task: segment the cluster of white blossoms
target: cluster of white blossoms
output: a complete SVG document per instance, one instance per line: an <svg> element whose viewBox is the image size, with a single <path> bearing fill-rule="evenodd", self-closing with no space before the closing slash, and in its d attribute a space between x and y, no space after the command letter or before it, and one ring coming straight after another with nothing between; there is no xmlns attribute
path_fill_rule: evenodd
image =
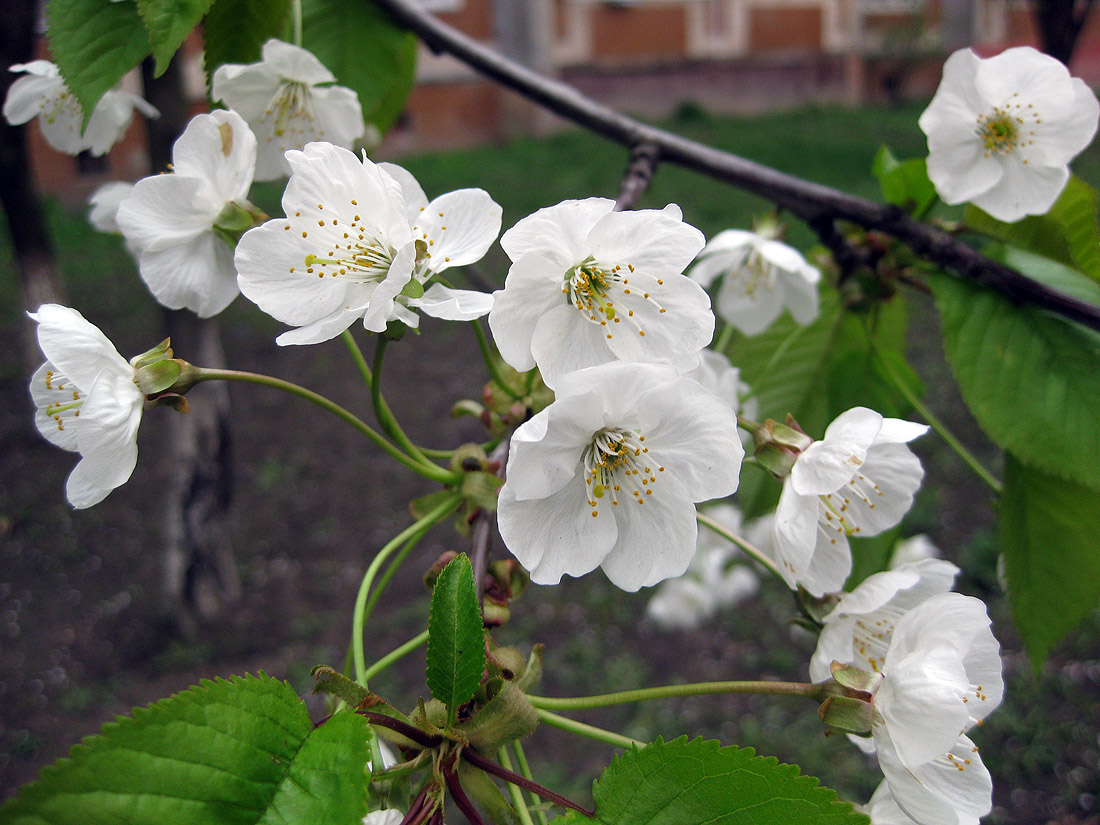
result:
<svg viewBox="0 0 1100 825"><path fill-rule="evenodd" d="M968 49L957 50L945 63L942 83L918 123L929 139L928 173L940 197L948 204L973 203L997 219L1008 222L1048 212L1069 180L1068 163L1089 144L1096 133L1100 109L1096 96L1079 78L1072 78L1063 63L1030 47L1017 47L983 61Z"/></svg>
<svg viewBox="0 0 1100 825"><path fill-rule="evenodd" d="M837 666L850 665L870 675L867 684L871 699L870 740L852 737L864 750L876 753L885 779L867 806L876 825L916 823L920 825L975 825L991 808L992 782L967 732L999 705L1004 690L998 644L992 633L986 609L982 601L950 591L959 569L939 559L923 559L871 576L842 598L826 618L810 667L811 679L826 681Z"/></svg>
<svg viewBox="0 0 1100 825"><path fill-rule="evenodd" d="M696 503L728 496L736 490L744 451L738 434L736 412L742 385L730 366L701 365L701 353L713 334L714 320L707 294L683 272L705 243L701 232L684 222L679 208L615 212L612 200L593 198L544 207L506 232L500 241L512 262L503 291L494 293L489 323L502 356L517 371L538 367L557 400L515 431L498 508L500 532L507 546L538 583L555 584L565 575L581 576L599 566L616 586L632 591L684 573L696 552ZM694 370L710 389L688 375Z"/></svg>
<svg viewBox="0 0 1100 825"><path fill-rule="evenodd" d="M84 113L78 101L66 85L56 65L47 60L35 60L28 63L12 65L9 70L25 74L10 85L3 107L3 115L11 125L26 123L37 117L44 137L51 146L62 153L74 155L87 151L94 156L104 155L122 137L130 123L135 108L148 118L159 117L158 110L139 96L116 88L104 93L84 128Z"/></svg>

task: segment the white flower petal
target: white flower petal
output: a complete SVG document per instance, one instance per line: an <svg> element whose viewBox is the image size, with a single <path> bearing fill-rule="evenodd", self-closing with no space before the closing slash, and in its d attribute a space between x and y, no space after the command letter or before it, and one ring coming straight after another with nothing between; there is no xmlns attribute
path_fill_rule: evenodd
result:
<svg viewBox="0 0 1100 825"><path fill-rule="evenodd" d="M551 255L554 263L564 275L566 269L583 261L590 253L587 241L590 230L599 219L613 210L615 201L602 198L591 198L584 200L567 200L553 206L543 208L523 219L504 233L499 242L513 263L526 254Z"/></svg>
<svg viewBox="0 0 1100 825"><path fill-rule="evenodd" d="M149 247L140 253L139 271L143 280L160 303L171 309L190 309L203 318L212 317L226 308L239 293L232 249L219 237L208 231L187 241L154 249Z"/></svg>
<svg viewBox="0 0 1100 825"><path fill-rule="evenodd" d="M74 309L56 304L44 304L34 313L29 313L29 317L38 323L37 340L47 359L86 395L102 371L109 370L118 373L132 372L128 363L104 334Z"/></svg>
<svg viewBox="0 0 1100 825"><path fill-rule="evenodd" d="M488 315L493 306L493 295L476 291L452 289L436 283L431 285L421 298L408 301L409 305L417 307L427 314L444 320L469 321Z"/></svg>
<svg viewBox="0 0 1100 825"><path fill-rule="evenodd" d="M979 819L992 809L992 781L971 740L962 735L950 751L914 769L910 769L902 765L892 744L880 739L878 752L879 762L896 804L919 825L978 825Z"/></svg>
<svg viewBox="0 0 1100 825"><path fill-rule="evenodd" d="M429 268L431 272L439 272L451 267L468 265L481 259L497 237L500 230L502 210L485 191L478 189L464 189L448 193L434 199L420 215L414 226L414 237L428 242Z"/></svg>
<svg viewBox="0 0 1100 825"><path fill-rule="evenodd" d="M119 207L133 192L134 184L129 182L115 181L104 185L97 189L89 200L91 207L89 214L89 221L97 230L107 233L122 233L116 220Z"/></svg>
<svg viewBox="0 0 1100 825"><path fill-rule="evenodd" d="M883 417L875 411L862 407L856 407L841 414L827 428L823 439L813 443L799 455L791 472L791 484L797 492L803 495L819 495L834 492L849 481L862 466L868 450L881 430Z"/></svg>
<svg viewBox="0 0 1100 825"><path fill-rule="evenodd" d="M173 173L178 176L203 179L210 186L220 207L229 201L246 197L252 182L256 155L256 138L240 115L231 110L217 110L210 113L195 116L173 147Z"/></svg>
<svg viewBox="0 0 1100 825"><path fill-rule="evenodd" d="M47 361L32 376L30 388L33 402L36 408L35 423L38 430L45 438L56 446L69 451L77 451L76 428L72 421L72 411L66 409L72 402L80 400L81 394L63 373L58 370L51 362Z"/></svg>
<svg viewBox="0 0 1100 825"><path fill-rule="evenodd" d="M679 276L704 246L705 238L699 230L669 214L659 210L629 210L604 214L590 229L587 240L589 253L598 261L633 266L639 271L657 278Z"/></svg>
<svg viewBox="0 0 1100 825"><path fill-rule="evenodd" d="M335 76L307 49L273 38L265 42L262 48L262 61L281 77L292 81L313 85L336 81Z"/></svg>

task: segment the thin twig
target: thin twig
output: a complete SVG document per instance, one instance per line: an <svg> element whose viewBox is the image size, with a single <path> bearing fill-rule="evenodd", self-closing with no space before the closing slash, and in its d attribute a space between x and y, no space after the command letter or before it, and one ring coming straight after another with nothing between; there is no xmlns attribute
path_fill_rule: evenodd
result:
<svg viewBox="0 0 1100 825"><path fill-rule="evenodd" d="M473 766L513 784L528 790L551 802L563 807L575 810L591 818L595 815L594 811L588 810L569 799L519 774L505 768L469 748L463 748L460 756Z"/></svg>
<svg viewBox="0 0 1100 825"><path fill-rule="evenodd" d="M969 280L977 281L1017 302L1042 308L1100 331L1100 306L1082 301L1034 281L1011 268L990 259L942 231L912 218L895 205L877 203L784 173L638 121L594 101L565 84L543 76L507 58L438 20L412 0L373 0L401 24L413 30L432 50L448 53L488 77L553 112L605 138L630 147L649 144L658 149L660 158L764 197L812 225L822 226L822 220L844 220L867 229L879 230L902 241L919 254Z"/></svg>
<svg viewBox="0 0 1100 825"><path fill-rule="evenodd" d="M471 531L471 563L473 568L475 587L480 600L484 597L486 572L492 554L493 538L496 531L496 513L481 507L475 515ZM497 463L499 467L495 474L504 480L510 441L510 435L501 441L489 456L490 463Z"/></svg>
<svg viewBox="0 0 1100 825"><path fill-rule="evenodd" d="M370 724L390 729L415 742L425 748L435 748L444 741L442 736L428 734L416 727L393 717L367 710L355 710L357 714L364 716Z"/></svg>

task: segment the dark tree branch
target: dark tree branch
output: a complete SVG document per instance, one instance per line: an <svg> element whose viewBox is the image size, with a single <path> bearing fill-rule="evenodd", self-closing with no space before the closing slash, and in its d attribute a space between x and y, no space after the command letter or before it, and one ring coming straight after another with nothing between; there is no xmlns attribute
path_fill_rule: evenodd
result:
<svg viewBox="0 0 1100 825"><path fill-rule="evenodd" d="M615 211L626 211L633 210L642 196L650 185L658 161L660 157L660 150L655 144L643 143L635 146L632 151L630 162L622 180L615 206Z"/></svg>
<svg viewBox="0 0 1100 825"><path fill-rule="evenodd" d="M1100 308L1049 288L1000 263L993 261L946 233L911 218L896 206L877 203L792 176L635 120L590 99L569 86L536 73L508 59L438 20L411 0L374 0L401 24L411 29L433 50L448 53L502 85L605 138L630 147L649 144L655 147L662 159L754 193L780 206L813 226L840 220L893 236L938 265L999 292L1014 301L1040 307L1100 331Z"/></svg>
<svg viewBox="0 0 1100 825"><path fill-rule="evenodd" d="M356 713L362 716L372 725L388 728L425 748L433 748L439 746L444 741L442 736L435 734L429 734L411 724L387 715L367 710L355 710Z"/></svg>

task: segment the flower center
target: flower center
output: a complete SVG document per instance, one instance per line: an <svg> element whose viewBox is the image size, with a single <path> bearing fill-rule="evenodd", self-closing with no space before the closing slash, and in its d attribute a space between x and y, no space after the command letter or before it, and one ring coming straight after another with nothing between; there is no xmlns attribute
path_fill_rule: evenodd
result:
<svg viewBox="0 0 1100 825"><path fill-rule="evenodd" d="M305 273L321 278L327 276L344 278L359 283L378 283L386 279L396 251L378 235L374 229L364 224L360 215L354 212L351 218L317 219L320 230L320 242L329 248L322 254L309 253L304 256ZM289 221L283 225L284 231L293 231L293 227ZM310 230L301 230L303 240L310 238ZM290 273L298 272L299 266L289 268ZM354 199L351 203L352 211L358 206ZM324 210L324 204L317 204L318 210ZM294 218L301 218L301 212L296 212Z"/></svg>
<svg viewBox="0 0 1100 825"><path fill-rule="evenodd" d="M85 397L74 385L66 384L68 380L63 375L52 370L47 370L45 374L45 385L47 390L58 394L71 391L71 399L64 397L60 400L49 403L44 409L45 416L55 420L59 431L65 431L65 420L78 418Z"/></svg>
<svg viewBox="0 0 1100 825"><path fill-rule="evenodd" d="M819 529L850 535L862 532L862 528L858 523L858 510L863 508L874 510L877 501L883 494L879 486L861 472L857 472L850 481L835 492L818 496L822 502L818 523ZM831 543L836 543L835 537L830 539Z"/></svg>
<svg viewBox="0 0 1100 825"><path fill-rule="evenodd" d="M1007 155L1033 144L1034 131L1028 128L1028 121L1037 124L1042 121L1031 103L1021 104L1014 99L1019 95L1015 95L1003 106L994 106L991 112L978 116L976 132L985 149L985 156L989 158L992 154ZM1023 163L1029 162L1024 158Z"/></svg>
<svg viewBox="0 0 1100 825"><path fill-rule="evenodd" d="M600 502L606 497L614 507L619 505L619 495L625 488L638 504L643 504L647 496L652 494L657 472L664 472L664 467L653 468L648 464L646 455L649 451L645 444L645 436L636 431L619 428L602 428L594 434L582 455L588 499L594 517L598 516Z"/></svg>
<svg viewBox="0 0 1100 825"><path fill-rule="evenodd" d="M609 266L600 265L590 258L566 272L562 291L567 297L568 302L578 310L587 321L603 327L607 339L613 339L615 326L624 322L642 338L646 334L633 310L628 305L630 301L639 299L655 306L660 314L666 311L648 292L631 287L629 279L635 268L630 264ZM661 286L664 282L658 279L657 284Z"/></svg>
<svg viewBox="0 0 1100 825"><path fill-rule="evenodd" d="M287 81L280 86L261 118L261 123L266 123L270 117L273 122L273 138L281 138L289 131L291 136L314 133L314 115L311 104L312 100L308 86L299 82Z"/></svg>
<svg viewBox="0 0 1100 825"><path fill-rule="evenodd" d="M752 298L759 289L773 290L775 286L775 274L773 265L754 247L748 251L745 259L740 268L741 281L745 295Z"/></svg>

